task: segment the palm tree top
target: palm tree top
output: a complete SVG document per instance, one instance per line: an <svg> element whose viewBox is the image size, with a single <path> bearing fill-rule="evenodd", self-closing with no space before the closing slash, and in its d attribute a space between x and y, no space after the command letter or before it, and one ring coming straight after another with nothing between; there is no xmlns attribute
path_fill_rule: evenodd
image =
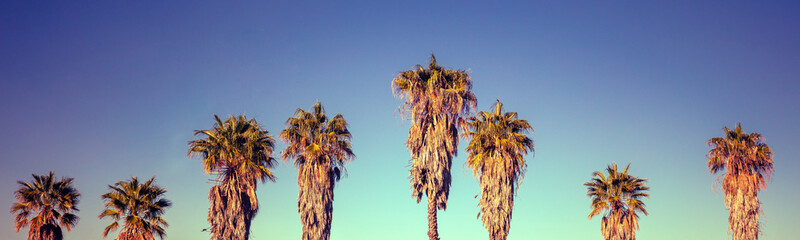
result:
<svg viewBox="0 0 800 240"><path fill-rule="evenodd" d="M630 163L620 172L616 163L606 166L606 171L607 175L600 171L596 171L592 173L593 178L582 185L587 186L587 195L593 199L591 206L592 210L588 217L590 219L608 209L620 209L633 212L635 217L638 218L637 211L648 215L645 205L640 199L651 196L644 192L650 189L645 184L649 179L635 177L627 173L630 167Z"/></svg>
<svg viewBox="0 0 800 240"><path fill-rule="evenodd" d="M165 228L169 226L161 216L172 203L163 197L167 190L155 184L155 175L148 180L142 183L136 176L127 181L119 181L114 184L107 186L111 191L101 196L105 203L105 210L97 217L101 219L109 216L114 222L109 225L104 229L103 234L104 239L110 232L114 231L120 227L118 221L124 219L123 229L119 236L120 239L133 238L140 236L146 239L152 239L153 233L163 240L166 233Z"/></svg>
<svg viewBox="0 0 800 240"><path fill-rule="evenodd" d="M355 156L352 150L350 143L352 136L348 129L348 125L342 114L338 114L329 120L321 102L317 101L311 108L311 112L305 110L301 108L295 109L294 116L286 120L286 128L280 133L279 137L285 142L290 145L282 152L281 159L285 161L289 159L295 159L294 166L299 166L309 161L314 161L324 154L326 159L331 158L333 164L338 165L344 170L343 163L352 160Z"/></svg>
<svg viewBox="0 0 800 240"><path fill-rule="evenodd" d="M513 171L518 178L514 180L521 181L524 175L526 164L522 156L534 151L534 142L525 134L534 131L528 120L518 119L518 112L505 112L504 106L498 99L496 102L491 106L492 112L480 111L476 117L469 117L459 123L463 132L461 136L471 140L466 150L469 154L466 164L472 168L475 176L487 169L492 169L501 165L509 168L505 171ZM509 159L499 160L501 164L496 167L494 158L500 158L495 154L502 154Z"/></svg>
<svg viewBox="0 0 800 240"><path fill-rule="evenodd" d="M533 129L526 119L518 119L518 112L505 112L504 105L497 99L495 103L490 107L495 110L492 112L487 112L481 111L478 115L482 120L494 123L494 127L487 129L497 134L506 133L525 133L532 132ZM511 131L504 131L504 128L510 128ZM531 147L530 150L534 150Z"/></svg>
<svg viewBox="0 0 800 240"><path fill-rule="evenodd" d="M41 190L45 194L32 195L30 191L19 191L15 192L18 196L25 197L31 197L41 201L35 203L45 207L52 207L60 211L78 211L77 205L79 201L80 192L70 193L77 198L70 201L63 202L62 204L54 204L61 199L56 194L60 193L58 187L61 185L70 185L74 180L74 178L65 177L57 181L52 170L46 175L42 175L30 174L34 178L33 182L16 181L19 184L27 190Z"/></svg>
<svg viewBox="0 0 800 240"><path fill-rule="evenodd" d="M79 211L77 207L81 195L73 185L73 178L66 178L56 179L52 171L45 175L40 175L32 174L33 182L16 181L21 187L14 192L17 202L13 204L10 210L11 213L18 213L15 217L15 231L19 231L22 228L30 226L33 233L40 229L32 229L41 227L48 224L59 225L70 231L80 218L73 213ZM27 219L31 216L35 216L31 219Z"/></svg>
<svg viewBox="0 0 800 240"><path fill-rule="evenodd" d="M708 158L709 160L708 165L711 175L721 171L726 171L732 175L746 175L755 174L759 176L758 184L762 187L766 187L765 179L769 179L773 173L773 154L770 148L765 142L765 138L759 133L747 133L742 130L741 123L737 123L736 127L732 130L725 126L723 129L725 137L719 137L711 138L707 143L714 148L708 152Z"/></svg>
<svg viewBox="0 0 800 240"><path fill-rule="evenodd" d="M428 68L425 68L421 65L415 65L412 70L403 71L396 77L392 80L392 88L394 95L407 101L401 106L401 112L413 115L419 115L425 108L433 114L442 114L455 115L462 114L469 115L471 110L474 110L477 104L477 99L471 91L472 85L468 72L465 70L452 70L438 65L435 57L432 53Z"/></svg>
<svg viewBox="0 0 800 240"><path fill-rule="evenodd" d="M201 154L205 172L209 174L217 174L221 176L229 175L228 172L236 171L241 172L249 172L262 181L275 181L275 176L268 170L275 165L275 160L272 156L274 145L274 140L267 130L263 130L255 119L249 119L244 115L235 116L231 115L224 121L214 114L215 124L211 129L203 130L195 130L194 135L202 135L206 138L189 141L190 149L186 155Z"/></svg>

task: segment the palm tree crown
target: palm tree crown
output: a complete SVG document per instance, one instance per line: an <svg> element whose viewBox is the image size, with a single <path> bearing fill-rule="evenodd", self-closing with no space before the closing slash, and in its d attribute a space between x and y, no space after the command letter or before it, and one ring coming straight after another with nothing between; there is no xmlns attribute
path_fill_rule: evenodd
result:
<svg viewBox="0 0 800 240"><path fill-rule="evenodd" d="M650 195L644 192L650 189L645 185L648 179L637 178L627 173L630 164L620 173L615 162L611 165L606 168L607 176L599 171L593 172L593 177L590 181L583 184L587 187L587 196L592 197L591 208L592 210L589 215L589 219L597 215L602 214L605 210L606 214L602 219L601 230L604 239L609 240L635 240L635 233L638 229L638 213L648 214L642 199Z"/></svg>
<svg viewBox="0 0 800 240"><path fill-rule="evenodd" d="M411 125L408 138L406 144L412 156L410 172L412 195L419 202L424 194L428 197L428 203L429 239L438 239L436 213L437 209L446 209L451 179L450 170L452 163L452 158L457 154L458 136L458 130L456 124L463 115L469 115L470 111L475 109L477 100L471 91L472 83L466 71L462 70L450 70L438 65L433 54L427 69L417 64L412 70L402 72L392 80L392 88L395 95L405 100L400 109L404 115L410 117Z"/></svg>
<svg viewBox="0 0 800 240"><path fill-rule="evenodd" d="M721 172L726 173L722 176L722 187L725 194L725 204L729 209L729 228L734 240L757 240L760 231L758 218L761 211L761 204L757 196L761 189L766 187L766 180L770 178L773 173L773 155L770 147L765 144L761 133L745 133L739 123L734 129L724 128L725 137L712 138L707 143L714 148L708 154L708 166L712 175Z"/></svg>
<svg viewBox="0 0 800 240"><path fill-rule="evenodd" d="M269 169L274 166L275 160L272 156L274 145L274 140L268 131L261 129L255 119L248 119L244 116L231 116L224 122L215 114L216 123L212 129L195 131L195 135L201 135L205 137L190 142L189 154L200 154L206 173L217 175L216 179L209 193L210 208L208 218L213 239L232 239L243 240L249 238L250 223L257 213L258 207L258 202L256 194L257 182L275 181L275 177Z"/></svg>
<svg viewBox="0 0 800 240"><path fill-rule="evenodd" d="M474 175L480 179L481 193L480 205L481 209L479 215L492 240L505 240L509 231L515 192L524 175L527 163L523 157L530 151L534 150L533 141L524 134L533 130L531 126L526 120L518 119L516 112L504 112L503 105L499 101L493 105L494 112L479 112L476 117L469 117L461 125L464 131L463 135L471 140L466 149L468 156L467 164L473 171Z"/></svg>
<svg viewBox="0 0 800 240"><path fill-rule="evenodd" d="M53 171L46 175L39 175L33 174L34 181L30 182L18 181L19 189L15 191L16 202L12 206L10 212L16 213L15 220L15 231L19 232L21 228L28 227L29 231L28 240L58 240L63 239L61 228L62 226L68 231L77 224L78 218L75 214L78 210L76 207L79 201L80 193L73 187L73 178L63 178L59 180L55 179ZM29 219L30 215L34 217Z"/></svg>
<svg viewBox="0 0 800 240"><path fill-rule="evenodd" d="M347 127L347 123L340 113L329 120L321 103L317 102L311 108L311 112L298 108L293 116L286 121L286 128L278 136L288 144L282 155L282 160L294 159L294 163L298 169L298 211L301 215L301 221L303 225L303 232L302 239L306 240L329 239L331 227L334 194L333 193L334 185L345 171L345 163L351 161L354 157L350 143L351 135Z"/></svg>
<svg viewBox="0 0 800 240"><path fill-rule="evenodd" d="M105 203L105 210L97 217L102 218L109 217L115 221L109 225L104 229L103 234L104 239L111 232L119 228L119 221L124 218L124 224L117 240L153 240L156 235L163 240L165 233L165 228L169 226L165 220L161 217L166 209L171 206L171 202L163 197L167 190L154 183L154 177L153 177L141 184L137 177L133 177L127 181L119 181L113 185L109 185L110 192L106 193L101 196Z"/></svg>

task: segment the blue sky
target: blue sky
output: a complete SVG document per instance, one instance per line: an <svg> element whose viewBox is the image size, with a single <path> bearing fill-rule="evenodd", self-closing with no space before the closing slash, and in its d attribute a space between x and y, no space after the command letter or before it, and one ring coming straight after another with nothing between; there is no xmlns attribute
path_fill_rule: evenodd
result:
<svg viewBox="0 0 800 240"><path fill-rule="evenodd" d="M11 206L17 180L30 181L30 175L55 171L57 175L73 177L82 194L79 225L65 236L69 239L99 239L109 220L98 220L106 185L134 176L157 178L175 205L164 215L168 222L167 239L205 239L208 183L198 159L185 156L193 130L211 128L214 115L247 114L275 135L298 106L306 109L319 99L330 114L342 113L350 124L356 158L348 167L349 176L336 185L332 239L425 239L427 226L425 206L412 200L407 178L409 154L404 145L408 129L396 110L401 102L392 95L389 81L402 71L427 62L432 52L445 67L470 70L479 110L487 110L496 98L533 124L536 153L528 156L528 171L516 199L509 239L601 239L599 219L587 220L589 201L581 184L611 162L630 163L632 174L649 179L651 198L645 201L650 214L640 220L640 239L727 239L727 214L720 191L712 188L714 178L706 168L707 139L722 136L722 128L741 122L746 132L761 132L775 153L775 175L759 196L764 208L762 239L792 239L800 234L796 216L800 215L799 145L800 123L800 3L786 1L713 3L690 1L657 2L500 3L443 1L379 2L326 2L288 1L219 3L215 2L52 2L4 1L0 10L0 126L0 206ZM278 182L259 185L260 211L253 224L252 239L300 239L301 227L296 208L296 170L285 162L274 169ZM453 167L453 183L447 211L439 211L440 236L444 239L488 239L488 235L476 217L479 188L470 170L464 167L463 145ZM0 210L0 239L26 239L26 232L14 233L11 214Z"/></svg>

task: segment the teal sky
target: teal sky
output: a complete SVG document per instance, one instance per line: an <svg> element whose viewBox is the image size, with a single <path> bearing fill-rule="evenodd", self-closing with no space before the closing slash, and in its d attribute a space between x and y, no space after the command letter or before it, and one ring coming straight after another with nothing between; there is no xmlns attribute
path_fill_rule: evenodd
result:
<svg viewBox="0 0 800 240"><path fill-rule="evenodd" d="M703 3L695 1L643 2L500 3L453 1L409 1L390 3L367 1L306 2L300 1L238 2L141 2L5 1L0 4L0 158L0 206L9 209L18 180L30 181L32 173L73 177L82 194L79 225L66 235L66 239L99 239L109 220L97 220L108 184L134 176L145 178L155 175L175 205L164 215L168 222L167 239L207 239L208 180L198 159L185 156L194 130L211 128L214 115L247 114L272 133L277 135L297 107L306 109L319 99L330 115L341 113L350 124L356 159L348 165L349 176L336 185L332 239L426 239L426 206L411 199L407 166L410 156L404 144L409 126L396 111L401 102L392 95L390 81L400 72L427 62L433 52L442 66L470 70L479 110L487 110L496 98L533 124L536 153L527 156L528 170L515 201L510 239L600 239L600 219L587 220L589 201L581 184L610 163L631 164L631 174L649 179L651 198L645 201L651 215L640 218L639 239L729 239L723 195L711 187L715 177L706 168L707 139L722 136L722 128L741 122L745 131L763 133L775 154L775 174L761 195L763 240L793 239L800 235L800 187L800 124L800 2L787 1ZM253 224L252 239L300 239L301 227L296 207L296 168L284 162L274 169L279 181L258 186L260 211ZM470 170L464 167L463 139L458 157L454 161L451 194L447 210L438 212L441 239L485 239L489 238L477 216L479 187ZM0 239L27 239L27 229L15 234L11 214L0 210Z"/></svg>

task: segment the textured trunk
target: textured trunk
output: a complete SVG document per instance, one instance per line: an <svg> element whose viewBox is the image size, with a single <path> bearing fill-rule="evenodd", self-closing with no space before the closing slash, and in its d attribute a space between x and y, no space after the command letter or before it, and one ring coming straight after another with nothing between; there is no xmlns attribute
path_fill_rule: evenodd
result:
<svg viewBox="0 0 800 240"><path fill-rule="evenodd" d="M726 197L727 199L726 204L728 205L730 213L729 218L729 226L733 240L757 240L759 236L759 224L758 219L760 211L760 202L758 201L757 194L753 191L742 190L740 187L735 193L731 193Z"/></svg>
<svg viewBox="0 0 800 240"><path fill-rule="evenodd" d="M127 229L122 231L119 235L116 240L153 240L154 238L151 233L139 233L136 231L132 229Z"/></svg>
<svg viewBox="0 0 800 240"><path fill-rule="evenodd" d="M480 176L481 196L479 204L480 208L480 212L479 216L487 231L491 240L506 240L510 229L510 225L512 214L515 183L511 180L515 177L508 177L501 173L493 171L483 171Z"/></svg>
<svg viewBox="0 0 800 240"><path fill-rule="evenodd" d="M438 231L437 214L437 210L436 203L435 199L428 197L428 228L429 226L428 232L429 240L439 240Z"/></svg>
<svg viewBox="0 0 800 240"><path fill-rule="evenodd" d="M211 240L245 240L249 239L250 224L257 211L257 202L254 184L249 184L246 182L240 182L236 177L232 177L211 188L209 195L209 199L211 206L208 216L208 222L211 224L210 231L212 235Z"/></svg>
<svg viewBox="0 0 800 240"><path fill-rule="evenodd" d="M333 177L333 172L328 168L326 173L313 177L300 175L298 179L299 188L298 197L298 209L303 227L301 240L329 240L330 236L332 219L334 194L333 190L335 185ZM319 172L321 170L315 170L313 173Z"/></svg>
<svg viewBox="0 0 800 240"><path fill-rule="evenodd" d="M37 229L33 228L29 231L29 235L28 240L63 240L62 232L59 226L55 224L45 224Z"/></svg>
<svg viewBox="0 0 800 240"><path fill-rule="evenodd" d="M607 216L603 217L601 224L601 230L604 240L635 240L635 230L634 221L634 216L630 215L624 210L618 209L621 207L611 207L616 210L610 210L610 212Z"/></svg>

